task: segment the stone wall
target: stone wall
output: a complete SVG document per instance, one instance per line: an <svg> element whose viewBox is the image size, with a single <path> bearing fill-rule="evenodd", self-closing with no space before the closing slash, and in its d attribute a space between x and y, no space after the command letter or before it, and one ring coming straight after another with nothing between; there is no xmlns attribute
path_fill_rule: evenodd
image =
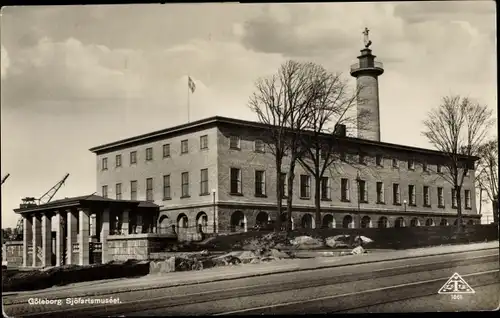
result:
<svg viewBox="0 0 500 318"><path fill-rule="evenodd" d="M150 253L158 252L162 250L164 246L168 243L168 238L160 234L147 233L147 234L114 235L108 236L108 247L109 259L124 261L130 259L144 260L149 259Z"/></svg>
<svg viewBox="0 0 500 318"><path fill-rule="evenodd" d="M23 262L23 241L9 241L5 243L5 254L3 254L4 260L8 261L8 266L22 266Z"/></svg>

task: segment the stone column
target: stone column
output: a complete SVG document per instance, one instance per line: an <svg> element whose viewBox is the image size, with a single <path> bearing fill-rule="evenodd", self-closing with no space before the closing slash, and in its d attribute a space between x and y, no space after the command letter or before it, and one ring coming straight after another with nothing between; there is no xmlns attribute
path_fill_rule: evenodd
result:
<svg viewBox="0 0 500 318"><path fill-rule="evenodd" d="M78 236L79 250L79 265L88 265L89 263L89 223L90 211L87 209L79 209L79 232Z"/></svg>
<svg viewBox="0 0 500 318"><path fill-rule="evenodd" d="M127 235L130 234L129 229L129 212L131 212L127 209L125 209L122 213L122 227L121 232L123 235Z"/></svg>
<svg viewBox="0 0 500 318"><path fill-rule="evenodd" d="M33 231L32 243L33 247L32 258L32 267L36 267L42 264L41 263L39 257L40 247L41 249L42 244L41 221L39 216L35 214L36 215L33 215L32 227Z"/></svg>
<svg viewBox="0 0 500 318"><path fill-rule="evenodd" d="M110 213L109 209L105 209L100 213L102 213L100 218L101 222L100 227L101 227L100 236L100 241L102 245L102 263L104 264L110 261L108 253L108 238L110 227Z"/></svg>
<svg viewBox="0 0 500 318"><path fill-rule="evenodd" d="M67 210L67 260L66 264L72 264L76 263L76 260L73 260L73 243L77 243L77 219L74 212L71 210Z"/></svg>
<svg viewBox="0 0 500 318"><path fill-rule="evenodd" d="M28 260L28 250L30 245L32 245L33 238L32 225L32 218L29 216L23 215L23 267L27 267L31 265L28 264L32 264L32 260Z"/></svg>
<svg viewBox="0 0 500 318"><path fill-rule="evenodd" d="M52 266L52 234L51 236L52 230L51 215L46 213L42 215L42 266L45 267Z"/></svg>
<svg viewBox="0 0 500 318"><path fill-rule="evenodd" d="M62 266L63 264L63 253L64 245L63 247L65 233L63 232L64 216L59 210L56 215L56 266Z"/></svg>
<svg viewBox="0 0 500 318"><path fill-rule="evenodd" d="M141 215L138 211L137 213L136 218L136 233L142 233L142 224L143 226L142 217L142 213Z"/></svg>
<svg viewBox="0 0 500 318"><path fill-rule="evenodd" d="M91 224L90 235L92 236L96 236L98 235L97 216L94 212L90 217L91 219Z"/></svg>

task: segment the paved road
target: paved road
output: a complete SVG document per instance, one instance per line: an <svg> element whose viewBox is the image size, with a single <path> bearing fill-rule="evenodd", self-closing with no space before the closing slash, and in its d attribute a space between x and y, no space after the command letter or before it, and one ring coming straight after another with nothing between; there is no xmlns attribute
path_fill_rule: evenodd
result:
<svg viewBox="0 0 500 318"><path fill-rule="evenodd" d="M48 305L28 306L24 304L8 305L3 308L9 316L72 316L70 317L105 315L155 315L274 314L327 313L362 309L397 301L388 311L409 311L404 299L428 296L425 300L429 311L433 311L433 302L444 301L451 296L438 295L437 292L453 273L458 272L472 288L477 289L476 294L463 297L474 298L481 309L488 310L496 308L499 300L484 297L483 293L499 287L499 272L498 249L477 251L383 262L278 274L273 275L150 290L146 291L133 291L112 296L120 298L121 304L105 305ZM469 301L455 302L462 307L456 310L467 310ZM424 301L415 300L416 307ZM483 289L487 285L493 285Z"/></svg>

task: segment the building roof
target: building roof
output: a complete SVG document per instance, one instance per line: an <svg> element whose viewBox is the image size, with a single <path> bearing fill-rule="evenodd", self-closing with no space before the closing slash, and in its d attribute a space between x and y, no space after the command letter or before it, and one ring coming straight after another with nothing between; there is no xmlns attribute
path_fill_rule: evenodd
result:
<svg viewBox="0 0 500 318"><path fill-rule="evenodd" d="M88 203L114 204L127 205L131 207L150 208L159 208L159 206L151 202L146 201L124 200L116 200L100 196L93 194L90 195L80 196L51 201L51 202L43 204L31 206L24 208L13 209L15 213L19 213L40 212L50 210L80 206L90 204Z"/></svg>
<svg viewBox="0 0 500 318"><path fill-rule="evenodd" d="M161 138L165 138L173 134L176 134L195 129L200 129L207 126L222 124L227 124L242 127L261 129L268 129L269 125L257 122L231 118L218 116L215 116L184 124L124 139L98 146L88 149L92 152L98 154L112 151L116 149L139 144L143 144ZM444 154L440 151L403 145L374 141L352 137L341 137L347 141L360 146L366 145L370 145L389 149L434 155L443 156ZM469 159L477 160L480 158L474 156ZM328 136L326 133L324 137Z"/></svg>

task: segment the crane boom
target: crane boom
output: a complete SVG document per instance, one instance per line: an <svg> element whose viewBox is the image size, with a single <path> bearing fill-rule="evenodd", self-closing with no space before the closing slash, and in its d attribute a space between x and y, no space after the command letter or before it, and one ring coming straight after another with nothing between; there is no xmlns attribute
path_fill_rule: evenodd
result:
<svg viewBox="0 0 500 318"><path fill-rule="evenodd" d="M38 202L38 204L42 204L49 203L63 184L64 184L70 173L67 173L62 179L43 195L38 199L31 197L27 197L22 199L23 203L19 206L22 208L30 207L31 206L36 206ZM23 218L19 218L16 229L15 240L22 240L23 230Z"/></svg>
<svg viewBox="0 0 500 318"><path fill-rule="evenodd" d="M60 181L49 190L43 195L38 199L39 204L44 204L50 202L51 200L60 188L65 182L69 175L69 173L67 173L61 181Z"/></svg>
<svg viewBox="0 0 500 318"><path fill-rule="evenodd" d="M2 178L1 183L2 184L7 180L10 175L10 173L7 174L7 175Z"/></svg>

